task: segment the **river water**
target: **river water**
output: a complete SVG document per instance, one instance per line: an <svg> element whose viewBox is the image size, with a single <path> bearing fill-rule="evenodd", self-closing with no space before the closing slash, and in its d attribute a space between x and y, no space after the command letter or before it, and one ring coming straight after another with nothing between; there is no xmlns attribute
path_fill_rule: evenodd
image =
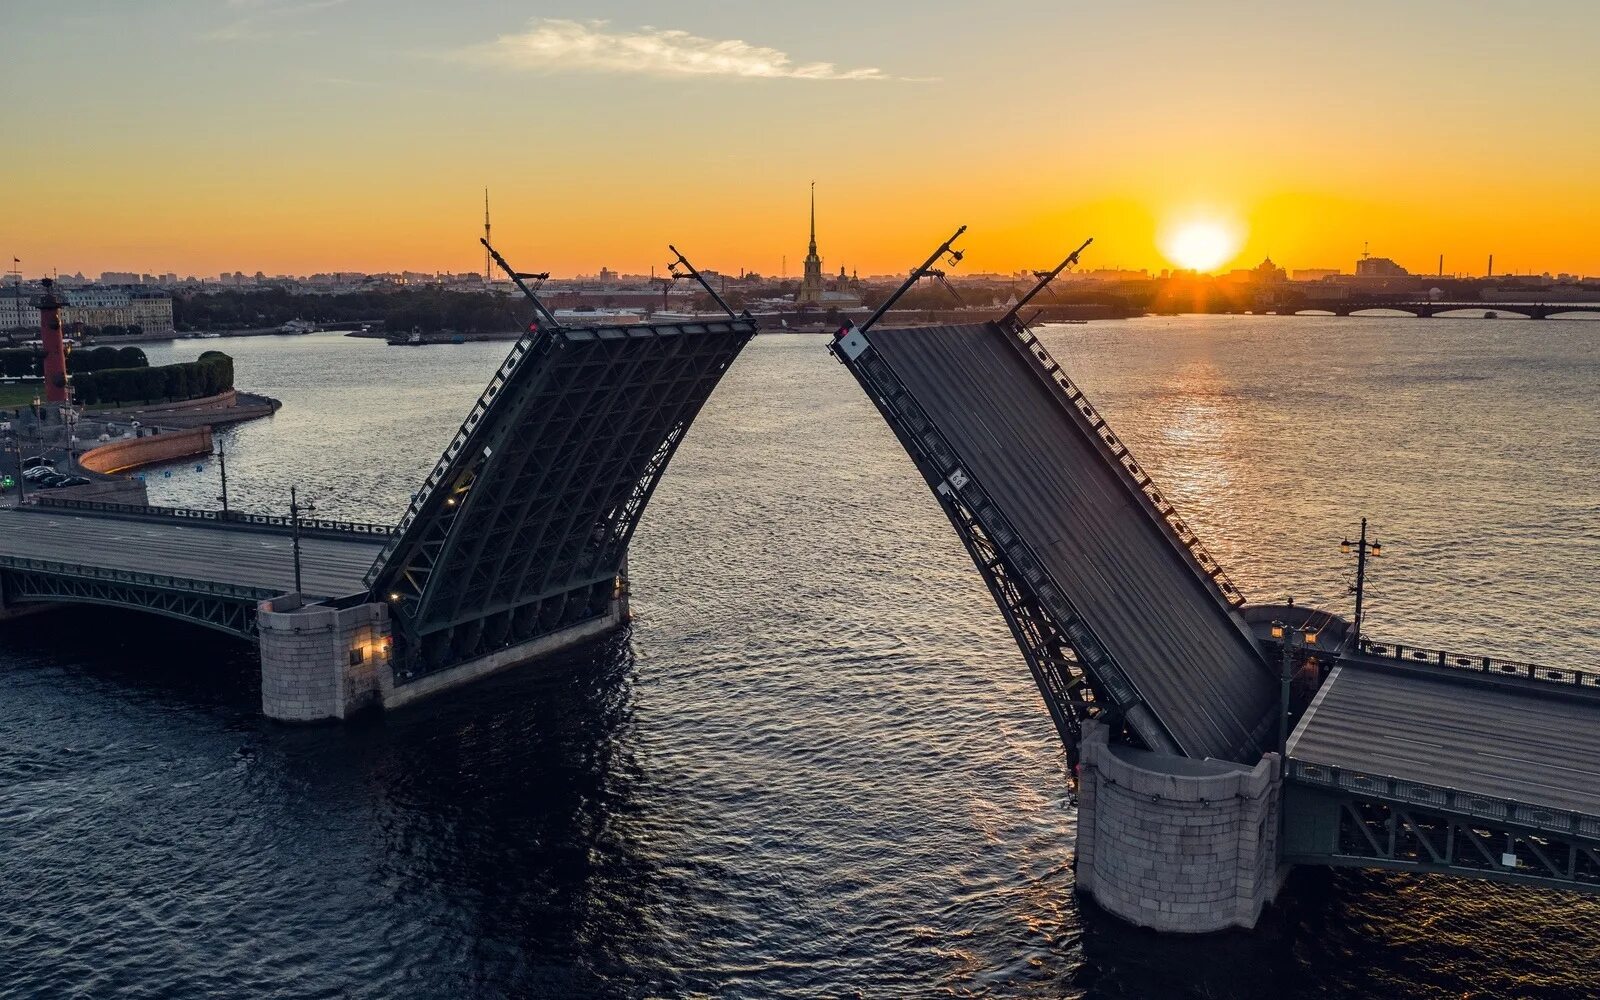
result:
<svg viewBox="0 0 1600 1000"><path fill-rule="evenodd" d="M0 631L0 996L281 997L632 996L1591 997L1600 968L1600 902L1530 889L1362 872L1299 871L1258 930L1185 941L1121 926L1072 894L1073 817L1056 737L1012 640L946 520L864 395L815 336L771 335L754 340L715 393L658 489L632 547L635 622L631 634L403 712L345 727L283 728L257 718L253 654L216 635L131 615L92 610L26 619ZM1600 666L1600 326L1559 321L1180 317L1053 328L1043 338L1184 511L1248 596L1345 606L1350 565L1336 547L1366 513L1385 550L1368 583L1371 635ZM234 506L279 511L295 483L329 516L392 521L507 347L502 343L402 349L331 335L179 343L149 351L156 364L218 347L236 357L239 383L285 401L277 417L224 431ZM212 503L217 469L203 460L148 471L156 502Z"/></svg>

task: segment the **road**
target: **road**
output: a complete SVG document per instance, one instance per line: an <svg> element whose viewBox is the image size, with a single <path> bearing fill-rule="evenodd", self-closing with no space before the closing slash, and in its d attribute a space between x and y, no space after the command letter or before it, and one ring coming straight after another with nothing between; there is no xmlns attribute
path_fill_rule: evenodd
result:
<svg viewBox="0 0 1600 1000"><path fill-rule="evenodd" d="M1298 760L1600 816L1600 698L1551 686L1547 694L1531 683L1523 688L1490 685L1470 675L1458 678L1390 668L1344 665L1331 675L1290 743L1290 756Z"/></svg>
<svg viewBox="0 0 1600 1000"><path fill-rule="evenodd" d="M1130 486L1050 389L1041 371L997 326L989 324L911 329L874 328L868 338L954 448L962 463L998 504L1188 756L1252 761L1259 752L1251 736L1276 703L1276 683L1253 643L1156 522L1132 496Z"/></svg>
<svg viewBox="0 0 1600 1000"><path fill-rule="evenodd" d="M291 539L284 535L242 530L41 511L0 509L0 555L163 575L288 592L294 590ZM381 539L342 540L307 538L302 539L303 583L307 595L328 598L344 596L365 589L361 579L381 548Z"/></svg>

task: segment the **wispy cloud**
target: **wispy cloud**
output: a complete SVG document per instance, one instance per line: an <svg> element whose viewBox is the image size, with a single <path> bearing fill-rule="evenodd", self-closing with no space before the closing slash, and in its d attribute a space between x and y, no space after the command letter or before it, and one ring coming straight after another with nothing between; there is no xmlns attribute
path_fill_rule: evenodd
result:
<svg viewBox="0 0 1600 1000"><path fill-rule="evenodd" d="M213 41L238 41L264 38L291 30L300 34L311 33L304 27L292 29L284 23L299 15L316 12L343 4L347 0L226 0L224 6L235 14L231 21L202 32L200 37Z"/></svg>
<svg viewBox="0 0 1600 1000"><path fill-rule="evenodd" d="M489 62L511 68L550 72L564 71L680 77L711 76L747 78L826 80L887 80L893 77L873 67L843 69L831 62L798 62L781 50L736 39L719 40L698 36L685 31L644 27L632 32L608 31L609 22L599 20L535 19L524 32L501 35L496 40L455 52L456 57Z"/></svg>

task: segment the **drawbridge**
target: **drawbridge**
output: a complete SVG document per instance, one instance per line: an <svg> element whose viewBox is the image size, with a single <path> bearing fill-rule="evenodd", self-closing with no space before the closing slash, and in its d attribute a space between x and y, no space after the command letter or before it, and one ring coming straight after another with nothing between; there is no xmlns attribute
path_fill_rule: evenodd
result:
<svg viewBox="0 0 1600 1000"><path fill-rule="evenodd" d="M1092 713L1127 731L1149 749L1190 757L1252 762L1264 752L1276 724L1277 678L1238 610L1244 599L1168 498L1014 310L998 320L964 326L843 329L830 348L860 381L938 498L1006 616L1070 753L1076 745L1079 720Z"/></svg>
<svg viewBox="0 0 1600 1000"><path fill-rule="evenodd" d="M381 604L391 625L393 681L399 686L502 651L613 619L625 586L627 548L648 501L701 407L757 329L754 320L728 309L680 253L672 266L676 277L692 277L725 309L726 317L695 322L566 328L546 309L527 281L546 277L515 272L492 248L489 252L528 298L537 319L512 347L393 527L221 511L37 498L17 511L0 515L0 613L26 603L80 603L126 607L186 620L254 641L262 603L293 592L308 605L342 609Z"/></svg>
<svg viewBox="0 0 1600 1000"><path fill-rule="evenodd" d="M831 340L830 351L858 380L927 482L986 582L1024 655L1074 766L1084 720L1103 722L1119 742L1155 752L1156 760L1207 759L1213 775L1251 767L1269 750L1282 752L1283 839L1264 831L1282 861L1444 873L1593 891L1600 888L1600 673L1341 638L1326 628L1322 647L1285 646L1283 623L1263 620L1285 608L1251 608L1172 503L1020 317L1023 307L1078 256L1076 251L997 321L890 329L876 325L896 298L923 277L943 278L935 263L961 258L952 248L956 232L860 329L848 324ZM1291 737L1291 678L1308 674L1321 685Z"/></svg>

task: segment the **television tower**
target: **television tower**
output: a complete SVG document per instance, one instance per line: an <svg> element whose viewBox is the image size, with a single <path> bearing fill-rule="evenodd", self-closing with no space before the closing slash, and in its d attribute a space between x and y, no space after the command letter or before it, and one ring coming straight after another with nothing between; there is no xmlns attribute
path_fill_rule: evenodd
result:
<svg viewBox="0 0 1600 1000"><path fill-rule="evenodd" d="M490 257L491 229L489 207L489 192L485 187L484 202L484 224L485 260L483 274L485 286L491 283L491 261Z"/></svg>

